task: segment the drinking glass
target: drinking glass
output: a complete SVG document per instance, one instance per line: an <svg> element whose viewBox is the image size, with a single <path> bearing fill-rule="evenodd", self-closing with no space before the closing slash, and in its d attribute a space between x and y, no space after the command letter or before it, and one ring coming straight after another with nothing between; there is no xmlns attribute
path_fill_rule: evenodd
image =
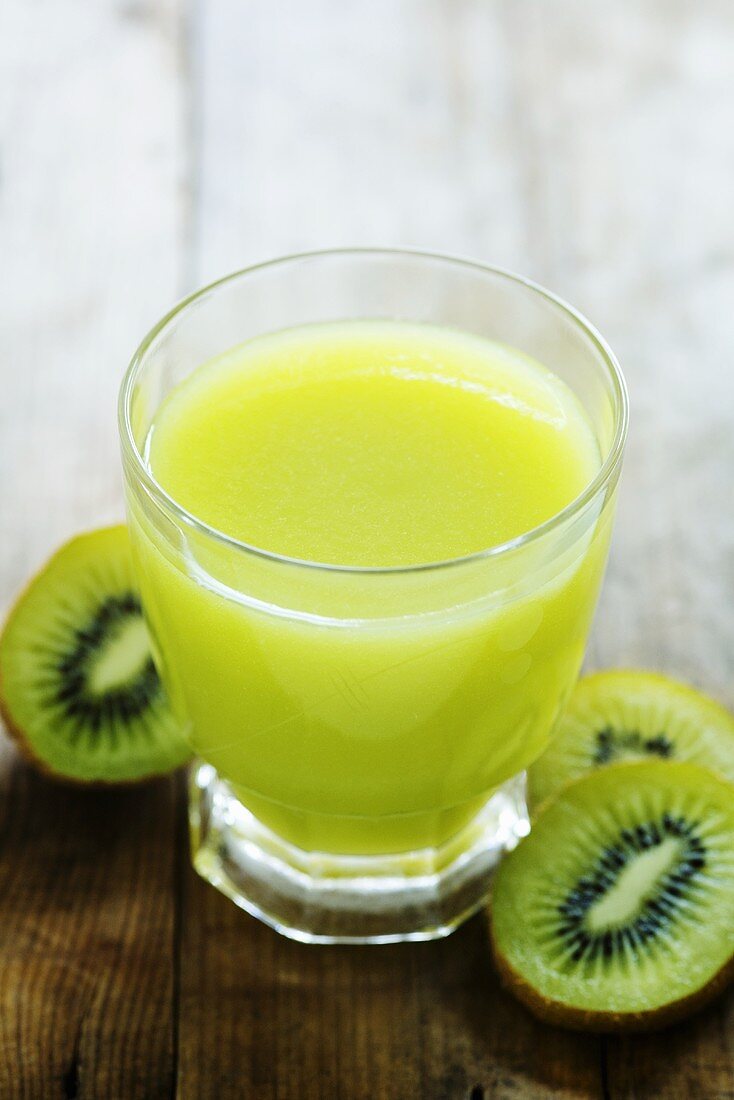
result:
<svg viewBox="0 0 734 1100"><path fill-rule="evenodd" d="M485 902L494 863L529 830L522 771L545 749L578 674L606 560L627 423L627 392L617 362L604 340L578 312L527 279L479 263L410 251L362 249L300 254L239 271L191 295L158 323L137 349L121 386L120 425L126 497L134 558L157 665L174 709L198 758L191 772L190 813L193 860L198 872L242 907L285 934L309 942L380 942L442 937ZM601 466L582 493L552 518L509 542L458 559L393 568L360 568L291 559L236 540L187 511L156 482L145 455L158 408L171 390L202 364L246 340L296 326L354 319L388 319L444 326L517 348L557 374L578 397L598 441Z"/></svg>

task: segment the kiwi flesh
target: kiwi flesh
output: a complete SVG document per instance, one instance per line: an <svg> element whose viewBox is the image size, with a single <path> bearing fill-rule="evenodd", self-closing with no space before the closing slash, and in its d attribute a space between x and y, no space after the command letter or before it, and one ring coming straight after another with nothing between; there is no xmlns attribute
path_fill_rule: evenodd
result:
<svg viewBox="0 0 734 1100"><path fill-rule="evenodd" d="M82 534L61 548L23 592L11 612L0 640L0 713L23 753L43 770L73 781L109 784L131 782L170 771L186 761L190 754L181 728L173 716L155 666L133 574L128 531L123 525Z"/></svg>
<svg viewBox="0 0 734 1100"><path fill-rule="evenodd" d="M529 834L501 863L492 886L491 917L492 950L504 983L538 1018L578 1030L613 1031L651 1030L674 1022L706 1003L734 977L734 784L695 764L653 761L619 764L597 770L568 785L560 796L543 807Z"/></svg>
<svg viewBox="0 0 734 1100"><path fill-rule="evenodd" d="M566 783L595 768L618 762L649 759L675 760L699 763L734 781L734 716L718 703L683 683L657 673L629 670L609 670L585 677L577 685L555 735L547 750L528 770L528 803L532 812Z"/></svg>

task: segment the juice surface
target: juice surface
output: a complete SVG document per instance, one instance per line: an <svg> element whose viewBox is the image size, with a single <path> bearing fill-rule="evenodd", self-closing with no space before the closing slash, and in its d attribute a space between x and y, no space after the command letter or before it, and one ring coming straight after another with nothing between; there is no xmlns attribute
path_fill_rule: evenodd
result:
<svg viewBox="0 0 734 1100"><path fill-rule="evenodd" d="M141 496L130 494L130 525L143 598L164 681L196 752L213 765L261 821L300 848L338 853L402 852L442 844L472 818L493 789L539 756L579 669L606 555L612 508L594 511L574 535L556 533L498 557L409 574L342 573L262 559L182 526L175 535ZM146 443L150 472L179 503L216 528L262 549L309 561L385 567L430 562L480 551L530 529L573 500L595 474L601 462L593 431L575 397L553 374L517 352L447 330L399 323L362 321L302 328L248 343L195 370L158 408Z"/></svg>
<svg viewBox="0 0 734 1100"><path fill-rule="evenodd" d="M440 561L488 548L528 531L568 504L590 481L599 465L597 442L574 395L555 375L514 351L447 330L385 322L357 322L307 327L254 341L199 369L170 395L158 413L150 441L149 462L156 479L183 507L219 530L262 549L314 562L370 566L393 566Z"/></svg>

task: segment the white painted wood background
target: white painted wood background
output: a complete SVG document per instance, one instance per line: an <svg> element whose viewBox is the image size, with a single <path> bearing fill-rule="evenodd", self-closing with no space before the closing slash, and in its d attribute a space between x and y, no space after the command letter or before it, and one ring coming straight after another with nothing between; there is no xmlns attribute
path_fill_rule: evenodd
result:
<svg viewBox="0 0 734 1100"><path fill-rule="evenodd" d="M607 335L625 367L632 397L632 427L612 561L590 652L591 664L651 665L690 678L734 705L734 4L727 0L231 0L2 0L0 7L0 613L24 579L64 537L122 514L115 412L116 391L128 357L147 328L185 290L236 267L290 250L357 243L422 246L472 255L529 274L577 304Z"/></svg>

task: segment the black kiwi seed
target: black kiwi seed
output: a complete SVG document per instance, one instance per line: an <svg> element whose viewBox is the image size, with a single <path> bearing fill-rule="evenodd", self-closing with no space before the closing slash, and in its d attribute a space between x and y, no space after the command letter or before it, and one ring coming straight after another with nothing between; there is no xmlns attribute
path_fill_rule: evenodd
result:
<svg viewBox="0 0 734 1100"><path fill-rule="evenodd" d="M148 656L134 680L99 694L89 691L88 676L91 663L128 621L143 617L139 598L130 590L121 595L109 596L100 605L91 620L74 631L72 648L59 659L56 667L60 681L49 702L57 704L69 720L81 720L92 733L98 733L104 724L111 722L117 717L127 721L141 715L161 692L161 685L152 657Z"/></svg>
<svg viewBox="0 0 734 1100"><path fill-rule="evenodd" d="M644 737L638 730L616 730L609 726L605 726L595 734L595 749L592 759L594 767L610 763L621 755L632 753L642 756L647 755L668 759L674 755L674 744L663 732L650 737Z"/></svg>
<svg viewBox="0 0 734 1100"><path fill-rule="evenodd" d="M557 796L542 803L529 834L502 860L493 882L490 929L494 956L503 982L536 1016L553 1024L603 1032L649 1030L681 1019L716 996L734 976L734 785L714 771L690 762L650 759L598 768L565 785Z"/></svg>
<svg viewBox="0 0 734 1100"><path fill-rule="evenodd" d="M42 770L73 781L112 784L132 782L167 773L190 758L185 719L174 714L156 668L134 575L130 542L126 528L119 526L82 534L61 548L21 594L0 636L0 716L25 755Z"/></svg>
<svg viewBox="0 0 734 1100"><path fill-rule="evenodd" d="M696 823L664 813L659 820L650 820L634 827L622 829L615 843L606 847L590 874L583 876L569 891L558 907L557 934L569 951L571 962L592 961L600 955L606 960L610 960L626 939L633 946L642 946L649 950L656 936L667 929L675 920L677 909L688 888L706 865L706 847L695 832ZM667 838L684 839L684 845L674 865L663 877L658 886L658 894L643 901L639 912L630 924L616 930L607 929L596 932L586 927L585 920L589 909L614 886L624 868L638 855L660 845Z"/></svg>
<svg viewBox="0 0 734 1100"><path fill-rule="evenodd" d="M620 763L638 761L689 762L708 767L734 781L734 715L712 699L684 684L656 673L631 670L607 670L583 678L577 685L559 722L558 727L545 752L528 770L528 802L533 815L569 782L589 772Z"/></svg>

